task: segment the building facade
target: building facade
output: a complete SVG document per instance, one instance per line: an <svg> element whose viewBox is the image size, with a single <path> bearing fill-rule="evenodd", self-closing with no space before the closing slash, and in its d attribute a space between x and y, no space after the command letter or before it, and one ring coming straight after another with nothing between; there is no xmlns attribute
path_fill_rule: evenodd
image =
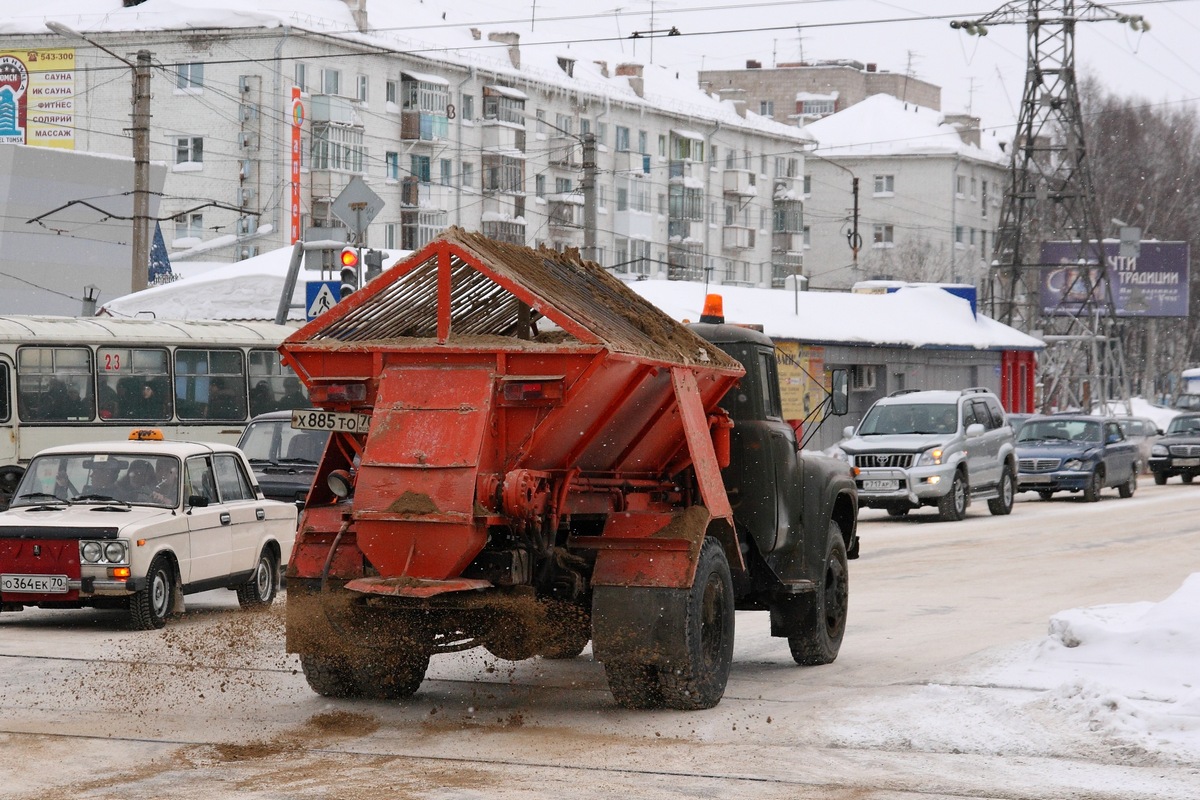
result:
<svg viewBox="0 0 1200 800"><path fill-rule="evenodd" d="M284 27L88 32L86 38L116 54L142 48L152 52L150 158L168 168L158 216L172 260L236 261L292 242L296 230L337 237L345 222L335 215L335 200L353 177L362 177L383 202L361 240L368 246L416 250L450 224L476 229L496 239L560 248L585 246L588 212L595 213L593 258L618 272L771 287L802 271L804 147L810 143L803 131L713 98L651 66L522 53L516 33L471 31L476 41L497 46L502 55L417 57L406 40ZM64 47L72 52L74 148L99 153L128 154L129 68L98 47L47 33L0 36L0 50L31 52ZM584 139L595 137L595 164L584 164ZM583 191L587 176L594 177L594 192Z"/></svg>

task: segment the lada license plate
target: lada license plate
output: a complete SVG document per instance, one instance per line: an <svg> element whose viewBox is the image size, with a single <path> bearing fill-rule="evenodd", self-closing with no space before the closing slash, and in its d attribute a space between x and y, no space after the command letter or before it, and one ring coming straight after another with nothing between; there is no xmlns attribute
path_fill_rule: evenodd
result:
<svg viewBox="0 0 1200 800"><path fill-rule="evenodd" d="M360 433L366 433L370 425L371 415L351 412L334 412L303 410L293 410L291 421L291 428L299 429L321 430Z"/></svg>
<svg viewBox="0 0 1200 800"><path fill-rule="evenodd" d="M1185 458L1181 459L1177 459L1173 462L1173 466L1184 467L1193 467L1200 466L1200 458Z"/></svg>
<svg viewBox="0 0 1200 800"><path fill-rule="evenodd" d="M862 487L864 491L896 491L899 487L899 483L898 479L864 479L862 482Z"/></svg>
<svg viewBox="0 0 1200 800"><path fill-rule="evenodd" d="M68 578L64 575L40 575L30 574L26 575L4 574L0 576L0 591L7 593L32 593L43 594L66 593L68 589Z"/></svg>

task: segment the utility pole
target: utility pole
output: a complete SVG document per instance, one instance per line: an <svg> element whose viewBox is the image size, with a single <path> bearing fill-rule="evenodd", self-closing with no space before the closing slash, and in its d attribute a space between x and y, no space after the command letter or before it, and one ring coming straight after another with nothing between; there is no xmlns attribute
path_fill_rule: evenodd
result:
<svg viewBox="0 0 1200 800"><path fill-rule="evenodd" d="M597 210L596 185L596 150L594 133L589 131L582 134L582 162L583 173L581 186L584 202L583 213L584 241L583 256L585 260L597 261L596 246Z"/></svg>
<svg viewBox="0 0 1200 800"><path fill-rule="evenodd" d="M139 50L136 55L133 83L133 104L132 123L134 170L133 227L131 274L131 291L136 292L147 288L151 241L149 203L150 175L149 150L150 126L150 77L151 53L147 50Z"/></svg>

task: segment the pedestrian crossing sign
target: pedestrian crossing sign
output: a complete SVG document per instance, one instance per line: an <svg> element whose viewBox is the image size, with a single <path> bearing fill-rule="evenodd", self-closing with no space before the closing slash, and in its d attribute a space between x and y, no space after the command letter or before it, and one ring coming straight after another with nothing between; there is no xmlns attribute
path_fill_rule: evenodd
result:
<svg viewBox="0 0 1200 800"><path fill-rule="evenodd" d="M330 310L338 301L340 281L307 281L306 286L306 299L305 303L306 319L310 321L326 311Z"/></svg>

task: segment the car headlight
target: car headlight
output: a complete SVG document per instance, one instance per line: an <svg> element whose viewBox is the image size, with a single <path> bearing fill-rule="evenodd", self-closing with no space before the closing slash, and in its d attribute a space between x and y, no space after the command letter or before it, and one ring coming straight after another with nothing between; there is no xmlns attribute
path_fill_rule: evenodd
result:
<svg viewBox="0 0 1200 800"><path fill-rule="evenodd" d="M1156 444L1151 447L1150 454L1153 456L1160 456L1164 457L1169 454L1168 447L1158 444Z"/></svg>
<svg viewBox="0 0 1200 800"><path fill-rule="evenodd" d="M101 559L103 552L102 548L99 542L91 541L81 542L80 552L82 560L88 563L98 563Z"/></svg>
<svg viewBox="0 0 1200 800"><path fill-rule="evenodd" d="M1077 459L1071 459L1066 461L1063 466L1065 470L1072 471L1080 471L1086 468L1083 460L1075 458Z"/></svg>
<svg viewBox="0 0 1200 800"><path fill-rule="evenodd" d="M85 540L80 542L80 553L82 562L90 564L123 564L128 562L128 547L127 542L119 540L113 541L95 541Z"/></svg>
<svg viewBox="0 0 1200 800"><path fill-rule="evenodd" d="M126 562L126 549L124 543L119 541L112 541L105 544L104 549L104 556L106 561L111 564L120 564Z"/></svg>
<svg viewBox="0 0 1200 800"><path fill-rule="evenodd" d="M936 447L923 452L918 458L916 464L918 466L931 466L943 464L944 453L943 448Z"/></svg>

